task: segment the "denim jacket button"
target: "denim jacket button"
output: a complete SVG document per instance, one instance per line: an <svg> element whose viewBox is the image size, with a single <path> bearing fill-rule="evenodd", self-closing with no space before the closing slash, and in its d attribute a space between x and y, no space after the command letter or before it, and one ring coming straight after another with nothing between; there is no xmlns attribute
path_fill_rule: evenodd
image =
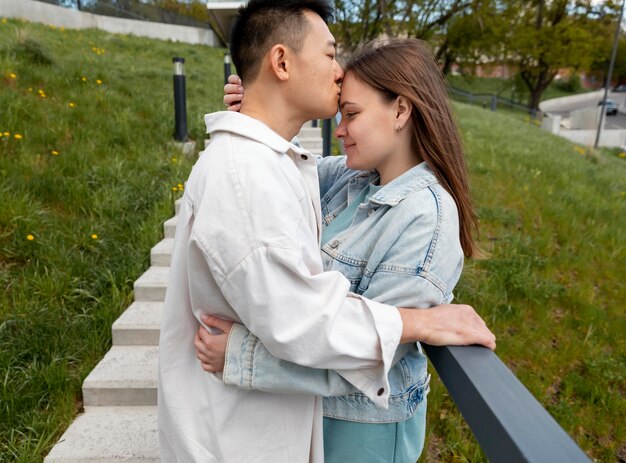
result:
<svg viewBox="0 0 626 463"><path fill-rule="evenodd" d="M304 160L308 160L308 156L303 154L302 153L301 158Z"/></svg>
<svg viewBox="0 0 626 463"><path fill-rule="evenodd" d="M374 213L374 209L369 209L368 212L368 216L370 216Z"/></svg>
<svg viewBox="0 0 626 463"><path fill-rule="evenodd" d="M378 396L382 396L384 392L384 388L380 388L377 392L377 394Z"/></svg>
<svg viewBox="0 0 626 463"><path fill-rule="evenodd" d="M339 244L339 241L337 240L335 240L330 243L330 247L334 249L335 248L337 248Z"/></svg>

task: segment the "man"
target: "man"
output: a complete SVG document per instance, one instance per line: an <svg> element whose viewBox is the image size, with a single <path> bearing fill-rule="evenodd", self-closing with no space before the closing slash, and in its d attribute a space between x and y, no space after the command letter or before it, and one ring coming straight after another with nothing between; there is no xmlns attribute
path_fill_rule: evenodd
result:
<svg viewBox="0 0 626 463"><path fill-rule="evenodd" d="M306 120L329 117L336 112L343 73L335 58L335 42L326 25L331 9L321 0L279 1L253 0L241 10L231 37L231 56L247 88L240 113L226 112L205 116L212 141L190 174L179 216L160 341L159 425L163 461L286 462L323 461L321 398L302 394L270 394L225 386L218 376L205 373L196 359L193 341L202 313L210 309L212 314L245 324L275 356L304 366L334 369L384 408L389 393L387 375L398 343L424 338L425 311L400 309L348 294L349 282L338 272L323 272L319 251L320 215L316 160L307 152L289 142ZM485 336L480 319L472 312L467 320ZM430 324L434 342L447 342L436 334L439 325Z"/></svg>

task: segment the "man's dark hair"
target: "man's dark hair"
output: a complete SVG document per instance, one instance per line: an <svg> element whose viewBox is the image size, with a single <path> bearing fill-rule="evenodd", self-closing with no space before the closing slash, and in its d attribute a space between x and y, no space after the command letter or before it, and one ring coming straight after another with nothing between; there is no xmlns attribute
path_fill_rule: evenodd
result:
<svg viewBox="0 0 626 463"><path fill-rule="evenodd" d="M279 43L286 45L297 53L301 50L310 25L304 16L305 11L309 10L317 14L327 23L332 17L332 7L324 0L252 0L246 5L241 7L231 29L230 44L230 53L238 74L244 83L254 80L258 75L263 57L271 47Z"/></svg>

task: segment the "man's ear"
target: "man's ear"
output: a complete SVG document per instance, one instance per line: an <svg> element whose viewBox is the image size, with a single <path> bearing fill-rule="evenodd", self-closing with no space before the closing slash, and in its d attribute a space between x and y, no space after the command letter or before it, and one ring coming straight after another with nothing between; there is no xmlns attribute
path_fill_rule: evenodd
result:
<svg viewBox="0 0 626 463"><path fill-rule="evenodd" d="M410 119L412 111L412 105L409 99L403 96L398 96L395 101L394 106L396 121L396 126L400 128L400 129L404 127Z"/></svg>
<svg viewBox="0 0 626 463"><path fill-rule="evenodd" d="M270 71L278 80L282 81L286 81L289 79L288 60L288 49L284 45L278 44L273 46L270 50L268 55L269 61Z"/></svg>

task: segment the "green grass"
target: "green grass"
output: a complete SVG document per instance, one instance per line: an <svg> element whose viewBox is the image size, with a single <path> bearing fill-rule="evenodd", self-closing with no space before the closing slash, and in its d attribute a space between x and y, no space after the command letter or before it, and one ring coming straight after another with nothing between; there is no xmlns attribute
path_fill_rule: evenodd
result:
<svg viewBox="0 0 626 463"><path fill-rule="evenodd" d="M162 238L161 223L173 214L173 201L180 193L171 190L187 178L191 163L168 143L173 135L172 56L184 56L186 61L189 127L191 135L202 145L205 133L202 114L221 108L221 50L90 31L63 30L12 20L0 21L0 173L0 395L0 461L38 461L46 454L82 406L80 389L83 380L110 346L112 323L132 300L132 283L149 265L149 248Z"/></svg>
<svg viewBox="0 0 626 463"><path fill-rule="evenodd" d="M475 305L498 337L498 354L533 394L590 456L604 462L624 461L626 454L626 357L624 304L626 300L624 273L626 258L626 232L624 228L626 213L626 159L619 157L619 150L591 151L544 132L535 126L500 114L457 103L457 111L467 144L474 199L480 220L480 244L486 255L467 264L456 293L457 300ZM437 381L429 398L429 461L484 461L484 457L442 385Z"/></svg>
<svg viewBox="0 0 626 463"><path fill-rule="evenodd" d="M222 69L220 50L88 31L66 31L12 20L0 24L0 131L12 134L0 139L0 282L0 461L40 461L81 408L81 382L109 347L111 324L132 299L132 283L148 265L149 248L161 238L161 222L172 214L173 187L186 178L191 164L167 145L173 131L172 56L186 57L189 125L192 137L201 142L204 136L202 114L221 108ZM609 462L625 460L626 370L624 303L626 299L623 278L626 244L623 222L626 196L626 163L617 150L592 152L543 132L523 119L457 103L457 110L467 143L474 198L479 212L484 258L469 262L455 296L477 307L498 336L498 354L590 457ZM423 461L484 461L484 457L442 385L434 380L429 402L427 453Z"/></svg>

